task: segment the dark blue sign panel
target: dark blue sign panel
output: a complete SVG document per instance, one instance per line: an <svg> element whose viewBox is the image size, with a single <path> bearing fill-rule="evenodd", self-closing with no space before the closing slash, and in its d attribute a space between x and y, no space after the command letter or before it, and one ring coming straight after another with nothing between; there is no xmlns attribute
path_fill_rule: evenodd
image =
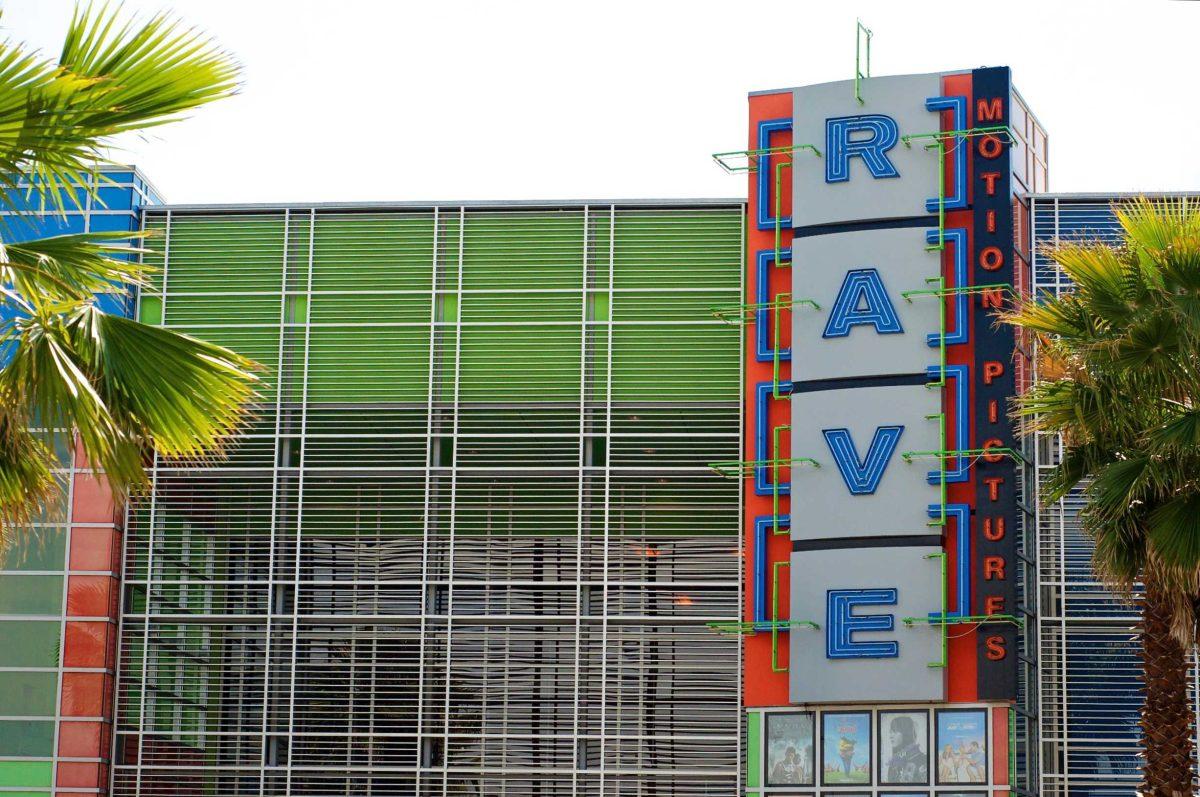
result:
<svg viewBox="0 0 1200 797"><path fill-rule="evenodd" d="M1018 446L1013 425L1008 416L1009 400L1016 392L1014 353L1016 349L1015 332L1008 326L995 326L996 293L977 294L974 317L976 449L996 449L996 453L983 455L975 465L976 497L975 603L973 615L1016 615L1016 558L1018 462L1011 454ZM974 285L1016 285L1012 210L1011 147L1007 133L972 137L973 186ZM980 700L1015 699L1017 691L1017 636L1013 623L983 623L978 634L978 696ZM1011 89L1010 69L1003 67L973 70L973 127L1009 126Z"/></svg>

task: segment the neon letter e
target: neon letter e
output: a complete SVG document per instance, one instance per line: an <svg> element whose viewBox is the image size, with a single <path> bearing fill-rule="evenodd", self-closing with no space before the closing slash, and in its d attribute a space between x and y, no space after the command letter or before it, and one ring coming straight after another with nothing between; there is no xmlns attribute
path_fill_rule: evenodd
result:
<svg viewBox="0 0 1200 797"><path fill-rule="evenodd" d="M879 631L889 631L893 629L894 619L892 614L858 615L854 613L854 606L883 605L893 605L897 603L898 592L896 588L828 590L826 626L827 658L833 659L858 658L890 658L898 656L898 644L895 640L866 642L853 640L854 632Z"/></svg>

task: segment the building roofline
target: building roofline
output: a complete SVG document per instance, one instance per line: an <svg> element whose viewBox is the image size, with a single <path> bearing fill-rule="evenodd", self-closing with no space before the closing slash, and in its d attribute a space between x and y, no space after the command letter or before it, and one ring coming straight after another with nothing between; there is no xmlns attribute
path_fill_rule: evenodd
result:
<svg viewBox="0 0 1200 797"><path fill-rule="evenodd" d="M135 164L121 164L107 164L101 165L97 170L102 173L115 172L129 172L133 173L135 177L141 181L149 192L161 199L163 194L154 183L150 180L142 169Z"/></svg>
<svg viewBox="0 0 1200 797"><path fill-rule="evenodd" d="M1141 191L1091 192L1054 192L1025 194L1027 198L1035 200L1063 199L1086 200L1109 200L1135 198L1141 196L1152 198L1162 198L1195 197L1200 196L1200 189L1193 191Z"/></svg>
<svg viewBox="0 0 1200 797"><path fill-rule="evenodd" d="M628 199L561 199L529 200L467 200L323 202L243 203L188 203L148 206L144 209L151 212L170 211L188 212L219 211L300 210L379 210L459 207L472 208L552 208L614 205L628 207L684 207L707 206L720 207L746 204L745 198L666 198Z"/></svg>

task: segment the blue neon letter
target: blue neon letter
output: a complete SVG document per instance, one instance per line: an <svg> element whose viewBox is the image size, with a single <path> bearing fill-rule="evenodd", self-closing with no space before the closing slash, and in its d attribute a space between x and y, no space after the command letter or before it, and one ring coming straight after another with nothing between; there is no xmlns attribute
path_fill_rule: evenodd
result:
<svg viewBox="0 0 1200 797"><path fill-rule="evenodd" d="M889 658L898 656L898 643L894 641L855 642L853 638L854 633L870 631L891 631L894 625L894 618L892 614L854 615L853 608L858 605L896 605L898 593L896 587L858 590L828 590L827 595L826 640L827 644L827 658L833 659L854 658Z"/></svg>
<svg viewBox="0 0 1200 797"><path fill-rule="evenodd" d="M867 495L875 492L903 430L904 426L878 426L865 458L860 460L848 429L842 428L822 430L824 437L850 493L854 495Z"/></svg>
<svg viewBox="0 0 1200 797"><path fill-rule="evenodd" d="M871 324L879 334L894 334L904 332L877 269L853 269L846 274L829 316L822 337L827 338L848 336L852 325Z"/></svg>
<svg viewBox="0 0 1200 797"><path fill-rule="evenodd" d="M827 119L826 158L826 183L849 181L850 177L849 159L853 157L861 157L874 178L892 178L900 175L885 154L899 141L898 126L892 118L882 115L871 114ZM850 139L854 133L871 133L868 138Z"/></svg>

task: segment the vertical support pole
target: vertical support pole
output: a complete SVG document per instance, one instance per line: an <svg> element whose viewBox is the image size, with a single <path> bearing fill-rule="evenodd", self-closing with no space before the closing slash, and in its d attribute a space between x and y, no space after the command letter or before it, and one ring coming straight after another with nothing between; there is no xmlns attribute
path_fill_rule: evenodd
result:
<svg viewBox="0 0 1200 797"><path fill-rule="evenodd" d="M304 294L303 343L300 394L300 413L296 521L294 568L292 583L292 632L288 697L288 727L290 741L295 730L295 707L296 673L298 666L298 643L301 583L300 579L303 543L305 470L307 447L307 420L309 376L309 354L311 346L314 252L316 212L314 208L309 210L306 273ZM294 751L289 749L285 779L287 795L292 793ZM352 747L352 740L348 740L348 747Z"/></svg>
<svg viewBox="0 0 1200 797"><path fill-rule="evenodd" d="M285 210L284 215L282 268L281 266L278 361L275 377L275 423L273 439L273 452L268 564L267 609L265 620L263 652L263 698L262 703L260 791L267 794L266 777L268 767L271 763L268 720L270 713L271 632L275 613L277 595L275 573L276 549L276 530L279 516L280 464L281 454L284 448L281 441L283 381L286 343L288 261L290 210Z"/></svg>
<svg viewBox="0 0 1200 797"><path fill-rule="evenodd" d="M450 738L450 712L453 664L452 647L452 624L453 616L455 543L456 535L458 456L458 439L460 416L462 333L465 304L462 300L465 267L465 206L460 206L459 212L457 282L456 287L457 310L455 325L455 357L451 425L454 457L450 465L450 500L447 557L446 655L446 678L443 707L444 711L443 756L447 756ZM442 791L446 792L448 788L449 767L444 765Z"/></svg>
<svg viewBox="0 0 1200 797"><path fill-rule="evenodd" d="M605 457L603 497L603 568L602 581L605 592L601 612L600 679L600 744L599 755L600 765L598 793L603 794L605 790L606 770L607 718L608 632L609 628L607 591L609 587L611 503L612 473L611 454ZM609 205L608 317L606 321L607 343L606 347L605 402L605 445L609 446L612 430L613 386L613 340L615 309L615 231L616 205Z"/></svg>
<svg viewBox="0 0 1200 797"><path fill-rule="evenodd" d="M427 619L430 613L429 561L430 529L432 520L433 458L434 454L433 431L435 386L438 375L437 363L439 321L438 317L440 302L438 263L440 224L440 207L435 205L433 211L430 298L426 438L423 508L422 516L421 591L420 603L416 741L417 753L415 780L415 792L421 793L421 772L426 765L425 754L427 747L425 738L424 713Z"/></svg>
<svg viewBox="0 0 1200 797"><path fill-rule="evenodd" d="M580 667L581 663L583 600L583 569L585 526L585 497L588 493L586 452L587 448L586 424L588 396L588 378L587 355L589 300L588 284L590 239L589 205L584 205L582 218L583 238L581 272L581 294L579 394L577 508L577 538L575 580L575 636L573 656L572 728L571 745L572 754L571 783L571 796L578 795L578 774L580 767Z"/></svg>
<svg viewBox="0 0 1200 797"><path fill-rule="evenodd" d="M154 567L154 538L157 521L157 496L159 457L156 451L151 454L150 497L150 509L146 535L147 555L145 577L145 592L141 672L141 686L139 703L138 748L135 777L135 797L140 797L145 754L146 718L146 704L149 693L149 646L152 586ZM165 215L164 252L161 288L161 324L166 325L167 302L172 214L169 209Z"/></svg>

